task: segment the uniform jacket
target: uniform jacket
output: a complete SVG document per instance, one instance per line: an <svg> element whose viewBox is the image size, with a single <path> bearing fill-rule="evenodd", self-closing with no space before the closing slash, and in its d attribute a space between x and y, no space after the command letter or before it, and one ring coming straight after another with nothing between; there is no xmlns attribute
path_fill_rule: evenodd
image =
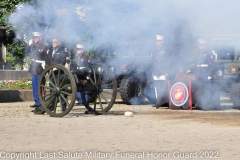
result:
<svg viewBox="0 0 240 160"><path fill-rule="evenodd" d="M201 50L197 51L196 56L197 64L206 64L210 65L212 64L214 60L214 56L212 52L210 51L212 50L206 50L200 51Z"/></svg>
<svg viewBox="0 0 240 160"><path fill-rule="evenodd" d="M53 49L52 48L48 50L46 56L45 61L46 67L54 64L60 64L64 66L65 66L66 62L67 52L65 52L65 49L60 47L54 52L56 53L53 53Z"/></svg>
<svg viewBox="0 0 240 160"><path fill-rule="evenodd" d="M71 69L74 70L80 69L80 67L90 67L90 61L89 57L85 54L80 54L82 55L77 55L73 61L71 65Z"/></svg>
<svg viewBox="0 0 240 160"><path fill-rule="evenodd" d="M156 47L154 53L153 51L152 62L153 68L152 66L153 72L153 74L158 76L167 73L171 75L172 75L174 71L173 72L174 66L174 57L173 52L169 49L165 48L167 47L163 45L164 46L158 47Z"/></svg>
<svg viewBox="0 0 240 160"><path fill-rule="evenodd" d="M73 72L73 73L77 74L78 78L80 79L84 79L87 77L85 76L89 74L89 68L91 64L89 57L85 54L80 54L82 55L77 55L73 61L72 61L71 65L71 69Z"/></svg>
<svg viewBox="0 0 240 160"><path fill-rule="evenodd" d="M45 61L45 55L47 50L47 46L46 45L41 43L39 44L32 43L28 48L27 46L26 52L26 56L28 56L31 60L32 58L32 61L30 65L29 72L33 75L38 75L42 73L43 71L42 63L36 62L37 61Z"/></svg>
<svg viewBox="0 0 240 160"><path fill-rule="evenodd" d="M197 51L195 56L195 60L198 66L196 66L196 70L197 76L202 77L211 76L214 69L214 58L215 58L212 52L211 51L211 50L206 49L204 50L199 50ZM199 67L199 65L208 65L208 67Z"/></svg>

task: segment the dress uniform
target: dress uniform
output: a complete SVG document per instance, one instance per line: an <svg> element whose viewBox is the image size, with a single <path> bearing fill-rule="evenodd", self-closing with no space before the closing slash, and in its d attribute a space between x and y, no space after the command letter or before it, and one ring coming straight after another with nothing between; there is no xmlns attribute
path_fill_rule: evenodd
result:
<svg viewBox="0 0 240 160"><path fill-rule="evenodd" d="M171 68L174 58L174 57L171 51L166 46L164 43L164 37L160 35L156 35L156 47L152 57L152 61L153 67L152 66L153 72L153 76L154 80L164 80L168 79L171 74L172 68L172 66Z"/></svg>
<svg viewBox="0 0 240 160"><path fill-rule="evenodd" d="M210 79L211 79L212 75L213 68L213 64L215 57L212 52L212 51L208 49L206 45L206 41L202 39L198 39L199 47L195 55L195 62L197 59L196 74L197 78L205 80Z"/></svg>
<svg viewBox="0 0 240 160"><path fill-rule="evenodd" d="M81 44L77 44L76 46L77 52L76 56L72 63L72 65L71 67L73 71L77 72L77 75L79 79L86 79L86 75L88 74L88 69L90 66L91 62L89 58L85 53L84 55L84 46ZM76 103L76 105L80 105L83 104L82 95L81 97L81 93L78 89L77 95L78 99L78 103ZM86 96L85 97L86 101L88 101L88 96L87 92L83 92L82 94Z"/></svg>
<svg viewBox="0 0 240 160"><path fill-rule="evenodd" d="M220 105L220 100L221 86L219 82L213 80L213 73L215 66L214 64L215 56L212 51L207 47L207 43L204 39L199 39L198 41L199 45L198 49L195 55L195 59L196 69L195 73L196 77L197 80L193 86L194 94L198 97L196 106L199 108L204 109L202 110L217 109Z"/></svg>
<svg viewBox="0 0 240 160"><path fill-rule="evenodd" d="M33 97L35 102L34 105L30 106L31 107L38 107L40 106L40 102L38 96L38 82L40 78L40 76L44 69L45 65L45 56L47 48L47 45L41 43L41 33L37 32L33 32L33 43L29 46L27 47L26 52L27 56L32 60L30 66L29 71L32 76L32 85Z"/></svg>
<svg viewBox="0 0 240 160"><path fill-rule="evenodd" d="M156 35L156 47L154 52L152 56L152 72L154 83L155 88L156 104L152 106L159 108L160 106L168 101L167 92L167 79L171 79L173 76L174 62L174 58L173 54L170 50L164 43L164 37L160 35Z"/></svg>

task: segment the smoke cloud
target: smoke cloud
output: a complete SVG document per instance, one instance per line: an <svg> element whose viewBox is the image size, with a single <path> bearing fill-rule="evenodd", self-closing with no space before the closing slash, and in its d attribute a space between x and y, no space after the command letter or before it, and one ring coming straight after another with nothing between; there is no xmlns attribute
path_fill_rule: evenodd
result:
<svg viewBox="0 0 240 160"><path fill-rule="evenodd" d="M86 1L82 0L56 0L52 1L46 0L39 1L39 7L35 8L27 2L19 6L9 19L10 23L18 28L15 33L21 35L25 34L30 38L32 32L37 31L42 32L47 40L57 35L63 41L73 46L79 42L85 44L89 50L110 42L123 42L131 40L149 43L155 43L155 34L164 35L174 49L175 46L175 54L191 53L196 46L194 45L198 38L207 35L240 34L240 20L238 17L240 14L239 5L240 7L240 1L234 0L156 0L90 0ZM147 48L143 50L146 52L152 48Z"/></svg>
<svg viewBox="0 0 240 160"><path fill-rule="evenodd" d="M11 24L15 26L23 26L22 29L15 31L20 34L26 33L30 36L31 32L35 31L39 31L49 38L57 34L59 36L65 41L71 42L80 41L87 37L92 39L88 45L92 44L97 45L106 42L126 40L130 38L134 38L139 40L150 39L148 40L154 39L156 34L161 34L169 38L181 38L181 36L190 36L196 38L204 34L237 34L240 30L240 21L238 17L240 11L237 7L239 2L235 0L224 0L220 2L216 0L207 1L209 0L181 0L177 1L173 0L151 0L151 2L144 0L113 0L103 0L99 1L95 0L86 1L80 0L74 0L70 2L66 0L62 0L50 1L44 0L39 2L39 7L35 8L28 3L22 4L20 8L19 6L9 19ZM37 20L35 23L33 19Z"/></svg>

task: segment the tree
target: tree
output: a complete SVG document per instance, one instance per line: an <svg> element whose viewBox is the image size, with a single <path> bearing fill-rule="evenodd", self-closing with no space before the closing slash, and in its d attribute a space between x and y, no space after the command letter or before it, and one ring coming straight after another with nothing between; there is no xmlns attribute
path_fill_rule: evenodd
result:
<svg viewBox="0 0 240 160"><path fill-rule="evenodd" d="M12 28L8 23L8 18L11 13L18 7L18 5L24 2L28 2L30 0L1 0L0 3L0 26L3 26L7 28L5 36L1 37L0 38L0 43L4 43L5 45L10 44L13 42L14 41L12 41L15 36L14 36Z"/></svg>
<svg viewBox="0 0 240 160"><path fill-rule="evenodd" d="M2 33L0 37L0 44L5 44L3 45L7 46L7 52L11 54L7 54L7 61L11 62L14 67L16 67L23 64L23 54L24 46L26 45L24 42L17 39L15 39L14 29L13 28L9 23L9 17L15 10L18 7L23 3L25 2L29 2L29 0L1 0L0 3L0 26L3 26Z"/></svg>

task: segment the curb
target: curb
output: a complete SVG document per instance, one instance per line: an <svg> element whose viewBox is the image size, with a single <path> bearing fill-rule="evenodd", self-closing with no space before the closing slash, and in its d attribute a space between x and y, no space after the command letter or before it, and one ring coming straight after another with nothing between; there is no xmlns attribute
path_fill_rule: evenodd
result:
<svg viewBox="0 0 240 160"><path fill-rule="evenodd" d="M29 101L33 101L32 90L0 90L0 103L11 102L18 102Z"/></svg>
<svg viewBox="0 0 240 160"><path fill-rule="evenodd" d="M0 90L0 103L13 102L20 102L29 101L33 101L33 99L32 90ZM116 99L121 99L121 97L119 93L117 93ZM106 98L108 97L106 94Z"/></svg>

